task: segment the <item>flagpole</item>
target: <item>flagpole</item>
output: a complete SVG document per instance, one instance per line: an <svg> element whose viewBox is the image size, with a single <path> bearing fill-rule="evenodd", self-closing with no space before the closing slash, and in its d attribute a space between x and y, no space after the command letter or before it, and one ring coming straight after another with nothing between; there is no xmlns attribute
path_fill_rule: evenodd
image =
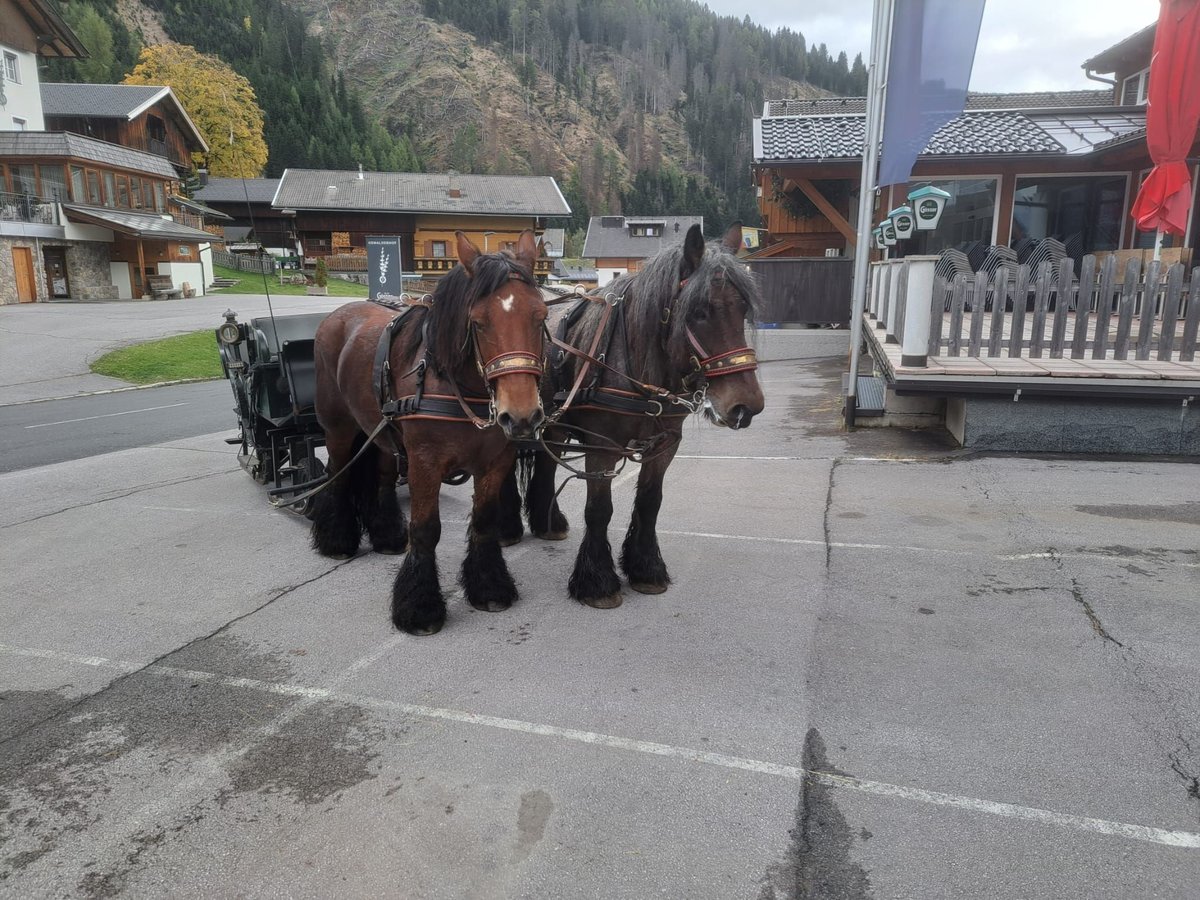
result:
<svg viewBox="0 0 1200 900"><path fill-rule="evenodd" d="M856 243L852 286L850 371L847 380L844 414L847 427L854 427L857 405L857 378L862 340L862 320L865 304L872 227L873 203L884 107L883 97L886 90L887 60L894 0L876 0L873 4L872 35L869 67L862 171L861 171Z"/></svg>

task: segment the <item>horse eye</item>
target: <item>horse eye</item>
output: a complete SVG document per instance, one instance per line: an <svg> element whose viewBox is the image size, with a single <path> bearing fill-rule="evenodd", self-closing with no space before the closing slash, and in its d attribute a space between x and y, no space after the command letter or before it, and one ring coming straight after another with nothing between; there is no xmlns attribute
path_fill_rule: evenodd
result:
<svg viewBox="0 0 1200 900"><path fill-rule="evenodd" d="M708 311L705 307L694 310L691 316L692 320L696 322L705 322L708 318Z"/></svg>

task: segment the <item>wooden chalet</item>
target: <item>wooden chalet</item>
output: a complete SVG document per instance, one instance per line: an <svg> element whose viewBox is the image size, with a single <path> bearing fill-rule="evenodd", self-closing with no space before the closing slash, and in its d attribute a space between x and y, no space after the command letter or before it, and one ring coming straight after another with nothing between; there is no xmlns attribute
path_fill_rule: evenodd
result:
<svg viewBox="0 0 1200 900"><path fill-rule="evenodd" d="M45 111L38 73L39 57L83 57L87 53L51 3L40 0L0 0L0 63L4 68L4 100L0 117L0 304L58 299L109 299L176 296L187 287L201 294L211 274L211 243L219 240L204 208L187 208L178 200L181 172L170 160L170 152L154 152L139 143L134 130L125 134L134 147L66 130L47 130L47 121L57 121ZM174 96L157 87L148 94L136 90L143 112L126 118L126 123L147 122L156 108L169 118ZM107 96L131 95L120 86L71 86L67 88L111 88ZM185 139L185 147L204 147L196 134Z"/></svg>
<svg viewBox="0 0 1200 900"><path fill-rule="evenodd" d="M280 182L279 178L236 178L210 177L201 172L201 185L192 198L229 217L222 230L229 250L260 250L276 256L291 256L297 252L293 230L293 220L271 205Z"/></svg>
<svg viewBox="0 0 1200 900"><path fill-rule="evenodd" d="M434 278L456 265L455 231L464 231L482 252L514 248L522 230L532 229L540 235L545 231L547 219L568 216L571 210L553 178L537 176L503 176L287 169L282 176L271 206L290 221L294 245L307 264L324 257L331 271L366 271L366 238L370 235L395 235L400 238L404 270ZM544 257L536 262L535 274L543 278L551 272L552 260Z"/></svg>
<svg viewBox="0 0 1200 900"><path fill-rule="evenodd" d="M639 270L645 259L655 255L664 247L681 243L692 225L703 225L703 216L661 216L600 216L590 218L582 255L595 261L598 283L602 286L620 275Z"/></svg>
<svg viewBox="0 0 1200 900"><path fill-rule="evenodd" d="M1145 142L1145 92L1154 32L1152 25L1084 63L1090 77L1110 84L1105 89L1035 93L970 93L964 113L936 133L917 161L910 185L885 188L875 208L876 221L904 202L910 188L929 183L952 194L937 231L923 232L908 252L934 254L953 247L973 253L994 244L1021 252L1044 238L1055 238L1076 260L1087 254L1117 253L1122 256L1153 246L1153 234L1137 233L1129 214L1138 187L1152 166ZM857 193L865 128L865 100L861 98L768 101L753 124L754 180L768 237L758 257L853 255L856 230ZM1194 210L1184 239L1168 240L1164 260L1188 260L1196 243L1199 215ZM1200 172L1193 159L1193 184ZM1200 142L1192 154L1200 157Z"/></svg>
<svg viewBox="0 0 1200 900"><path fill-rule="evenodd" d="M40 88L46 130L71 132L151 153L169 160L182 178L193 170L195 160L208 153L208 145L170 88L165 86L56 83L43 83Z"/></svg>

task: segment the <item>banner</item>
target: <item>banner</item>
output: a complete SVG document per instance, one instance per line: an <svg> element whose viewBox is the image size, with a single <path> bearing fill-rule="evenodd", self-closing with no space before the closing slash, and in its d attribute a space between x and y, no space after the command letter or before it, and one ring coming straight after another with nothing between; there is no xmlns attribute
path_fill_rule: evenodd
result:
<svg viewBox="0 0 1200 900"><path fill-rule="evenodd" d="M878 187L908 183L917 158L937 130L961 114L964 108L984 9L984 0L896 0L892 26L890 52L886 82L884 123Z"/></svg>
<svg viewBox="0 0 1200 900"><path fill-rule="evenodd" d="M402 293L401 275L402 268L399 236L368 236L366 240L369 295L369 299L396 298Z"/></svg>

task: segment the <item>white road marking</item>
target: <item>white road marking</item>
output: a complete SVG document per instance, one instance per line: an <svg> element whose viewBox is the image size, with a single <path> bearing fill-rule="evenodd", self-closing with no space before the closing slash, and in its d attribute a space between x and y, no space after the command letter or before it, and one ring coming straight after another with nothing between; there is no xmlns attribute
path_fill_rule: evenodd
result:
<svg viewBox="0 0 1200 900"><path fill-rule="evenodd" d="M812 462L829 461L829 457L733 455L677 454L674 459L706 460L715 461L721 460L740 461L808 461ZM913 457L876 457L865 456L861 457L844 457L845 462L870 462L899 463L922 462L935 463L939 460Z"/></svg>
<svg viewBox="0 0 1200 900"><path fill-rule="evenodd" d="M32 429L99 419L111 417L123 416L138 413L174 408L188 405L186 401L167 405L138 409L114 413L84 417L47 423L43 423L25 426L25 429Z"/></svg>
<svg viewBox="0 0 1200 900"><path fill-rule="evenodd" d="M892 797L935 806L941 806L1186 849L1200 849L1200 833L1157 828L897 785L708 751L588 731L458 710L408 703L335 690L217 674L162 665L141 666L132 662L1 644L0 652L15 656L51 660L130 673L139 671L157 676L263 692L309 700L328 700L368 707L391 713L486 727L727 768L799 781L809 778L824 785L882 797ZM407 638L400 634L354 664L338 680L375 662Z"/></svg>
<svg viewBox="0 0 1200 900"><path fill-rule="evenodd" d="M503 311L507 313L512 312L515 296L510 294L509 296L501 299L500 303Z"/></svg>

